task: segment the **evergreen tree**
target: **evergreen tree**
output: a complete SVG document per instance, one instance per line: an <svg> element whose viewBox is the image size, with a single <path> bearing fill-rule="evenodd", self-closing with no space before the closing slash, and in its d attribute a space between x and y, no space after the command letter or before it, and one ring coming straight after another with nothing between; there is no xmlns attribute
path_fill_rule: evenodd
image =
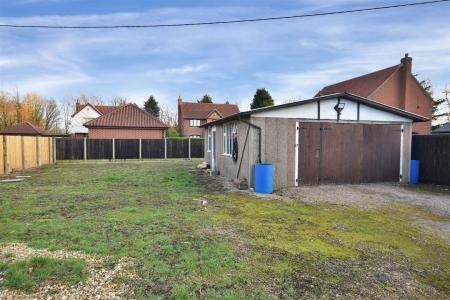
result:
<svg viewBox="0 0 450 300"><path fill-rule="evenodd" d="M251 109L255 109L274 105L274 102L271 96L268 91L264 88L260 89L257 89L252 102L251 105Z"/></svg>
<svg viewBox="0 0 450 300"><path fill-rule="evenodd" d="M423 80L419 81L420 84L423 88L429 95L432 99L433 100L432 113L432 119L433 121L437 121L441 119L443 117L447 116L447 113L439 113L442 104L446 102L446 98L438 99L434 98L433 94L432 85L430 80ZM433 130L434 129L440 126L436 125L432 125Z"/></svg>
<svg viewBox="0 0 450 300"><path fill-rule="evenodd" d="M196 101L199 103L213 103L212 98L207 94L206 94L201 98L203 99Z"/></svg>
<svg viewBox="0 0 450 300"><path fill-rule="evenodd" d="M160 108L158 103L152 94L150 96L147 101L145 101L144 105L144 109L155 117L158 118L160 117Z"/></svg>

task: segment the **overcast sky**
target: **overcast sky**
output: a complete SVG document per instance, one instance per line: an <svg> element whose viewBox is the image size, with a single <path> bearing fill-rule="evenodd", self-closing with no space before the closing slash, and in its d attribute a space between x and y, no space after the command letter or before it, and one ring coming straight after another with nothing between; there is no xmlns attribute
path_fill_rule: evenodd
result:
<svg viewBox="0 0 450 300"><path fill-rule="evenodd" d="M0 89L11 91L17 86L22 93L34 91L59 100L82 93L100 96L105 99L120 95L140 104L152 93L160 103L175 108L178 95L187 101L197 100L207 92L218 102L229 101L247 109L257 87L266 87L278 104L289 100L310 98L323 86L397 64L407 51L413 58L413 72L432 81L436 93L441 95L446 84L450 85L450 3L424 6L303 19L296 19L267 22L180 28L101 30L60 30L0 28ZM275 16L308 13L410 2L415 0L381 1L323 0L193 1L178 1L106 0L102 1L80 0L0 0L0 23L63 25L97 25L175 23Z"/></svg>

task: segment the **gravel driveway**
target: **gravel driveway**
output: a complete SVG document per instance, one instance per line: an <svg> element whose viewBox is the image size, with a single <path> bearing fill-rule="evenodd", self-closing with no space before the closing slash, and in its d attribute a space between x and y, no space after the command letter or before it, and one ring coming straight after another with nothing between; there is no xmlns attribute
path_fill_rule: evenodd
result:
<svg viewBox="0 0 450 300"><path fill-rule="evenodd" d="M394 203L405 203L421 207L444 217L442 221L437 221L421 219L415 220L418 225L423 228L434 232L446 240L450 242L450 187L446 187L429 185L420 185L416 186L395 184L385 184L334 185L304 186L293 188L289 188L278 191L277 194L288 198L302 201L308 203L318 203L322 202L343 205L355 205L367 209L380 207Z"/></svg>

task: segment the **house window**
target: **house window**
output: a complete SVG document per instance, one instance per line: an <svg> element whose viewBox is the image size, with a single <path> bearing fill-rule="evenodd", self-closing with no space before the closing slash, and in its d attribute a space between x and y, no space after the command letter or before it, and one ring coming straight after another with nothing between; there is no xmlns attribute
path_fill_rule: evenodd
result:
<svg viewBox="0 0 450 300"><path fill-rule="evenodd" d="M212 129L210 129L212 128L208 129L207 140L208 148L208 152L212 151L211 150L212 142L211 133Z"/></svg>
<svg viewBox="0 0 450 300"><path fill-rule="evenodd" d="M191 119L190 122L190 127L199 127L200 125L200 120L196 119Z"/></svg>
<svg viewBox="0 0 450 300"><path fill-rule="evenodd" d="M223 154L226 155L232 155L233 151L233 139L236 135L236 128L235 124L231 124L229 125L225 125L222 127L223 139L222 146L223 144Z"/></svg>
<svg viewBox="0 0 450 300"><path fill-rule="evenodd" d="M190 135L190 138L199 138L202 136L198 135Z"/></svg>

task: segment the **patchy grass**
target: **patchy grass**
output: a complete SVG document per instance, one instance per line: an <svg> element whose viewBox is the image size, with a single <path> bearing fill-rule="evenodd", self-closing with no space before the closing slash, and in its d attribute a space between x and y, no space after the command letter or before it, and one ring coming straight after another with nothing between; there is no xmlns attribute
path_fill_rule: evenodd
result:
<svg viewBox="0 0 450 300"><path fill-rule="evenodd" d="M78 259L57 259L40 256L36 256L26 260L17 261L13 263L0 263L0 272L4 273L3 279L0 283L0 286L16 289L29 290L43 282L49 280L56 280L71 284L79 283L85 279L85 261Z"/></svg>
<svg viewBox="0 0 450 300"><path fill-rule="evenodd" d="M194 167L199 161L171 160L139 162L88 162L66 163L29 172L33 176L25 181L1 186L0 209L0 244L15 241L23 241L36 248L76 250L95 254L111 256L113 261L125 256L134 258L134 272L140 279L116 278L121 282L130 281L138 298L224 298L231 299L254 298L303 298L347 296L364 298L419 297L443 297L449 293L450 256L449 245L434 236L423 233L409 221L417 214L431 219L441 218L427 211L406 205L394 205L390 208L367 210L329 205L310 205L302 203L258 199L244 194L226 193L220 185L208 177L197 175ZM200 203L199 198L208 198L209 205L204 209ZM11 264L5 263L0 268L11 268Z"/></svg>

